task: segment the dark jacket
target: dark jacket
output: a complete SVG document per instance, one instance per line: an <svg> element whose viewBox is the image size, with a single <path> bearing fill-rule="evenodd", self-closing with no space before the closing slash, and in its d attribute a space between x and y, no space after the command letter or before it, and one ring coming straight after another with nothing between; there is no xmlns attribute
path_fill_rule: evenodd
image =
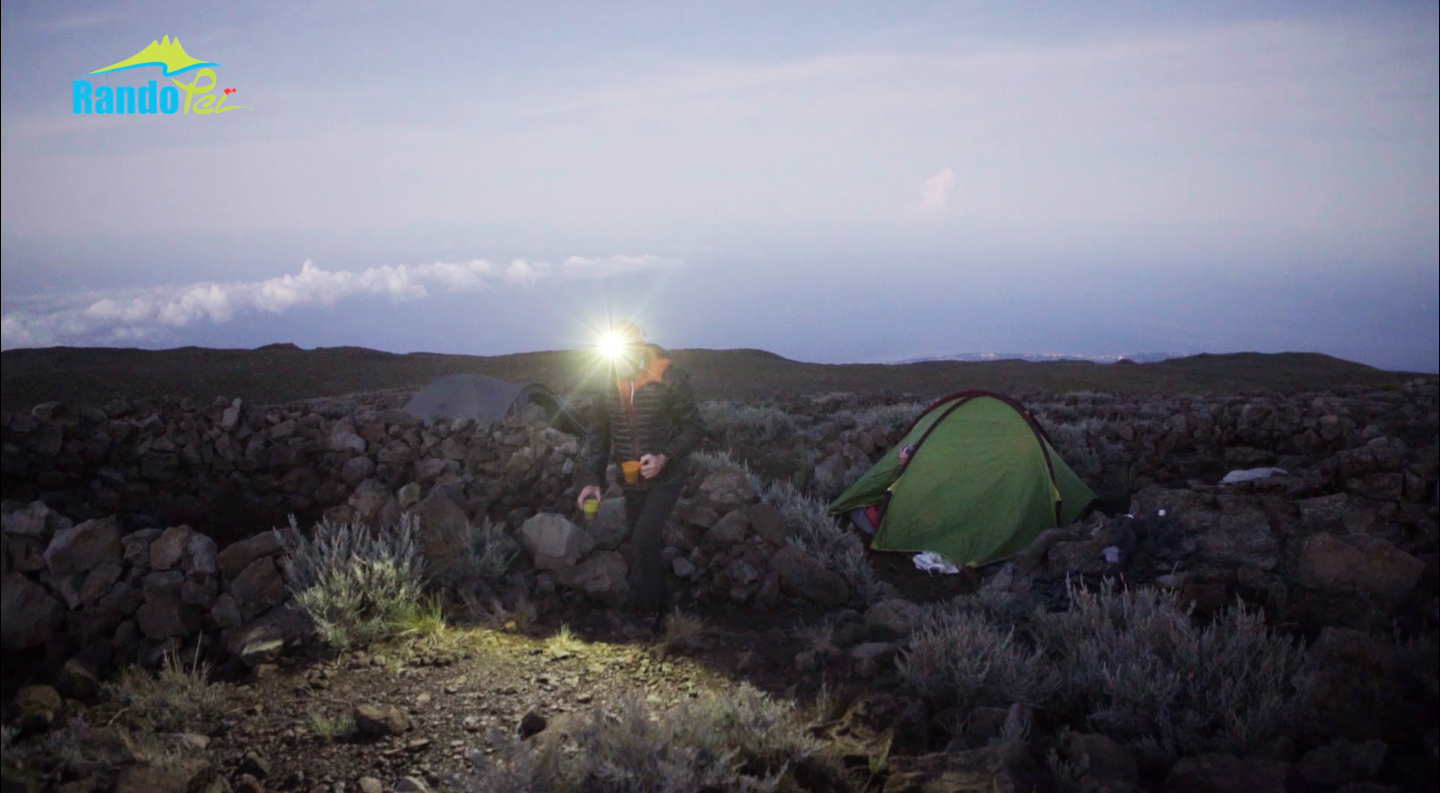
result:
<svg viewBox="0 0 1440 793"><path fill-rule="evenodd" d="M637 459L646 454L663 454L667 459L665 467L655 479L641 482L656 483L674 481L688 469L686 457L700 445L705 432L687 374L670 365L665 352L657 347L649 346L651 380L641 375L634 390L632 411L627 382L623 390L612 380L590 395L586 412L589 424L588 453L579 473L579 485L605 485L607 465Z"/></svg>

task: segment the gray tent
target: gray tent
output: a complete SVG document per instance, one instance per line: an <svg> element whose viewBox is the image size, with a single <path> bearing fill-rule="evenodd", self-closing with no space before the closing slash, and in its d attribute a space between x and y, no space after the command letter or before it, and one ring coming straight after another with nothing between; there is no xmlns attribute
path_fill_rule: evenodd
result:
<svg viewBox="0 0 1440 793"><path fill-rule="evenodd" d="M517 412L532 404L543 408L547 422L559 429L576 435L581 433L559 398L545 386L537 384L518 384L479 374L454 374L438 378L417 392L403 408L406 412L428 423L438 418L456 419L467 418L483 423L503 421L511 412Z"/></svg>

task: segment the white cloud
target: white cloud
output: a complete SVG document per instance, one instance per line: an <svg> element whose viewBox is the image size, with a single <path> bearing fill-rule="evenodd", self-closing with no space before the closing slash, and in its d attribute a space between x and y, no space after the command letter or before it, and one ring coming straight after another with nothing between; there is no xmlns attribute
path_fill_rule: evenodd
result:
<svg viewBox="0 0 1440 793"><path fill-rule="evenodd" d="M952 169L947 167L924 181L919 188L920 204L922 209L932 211L943 209L948 202L950 192L954 185L955 175Z"/></svg>
<svg viewBox="0 0 1440 793"><path fill-rule="evenodd" d="M638 256L616 255L604 258L588 258L576 256L569 257L563 264L564 271L567 276L575 278L605 278L634 273L649 269L675 264L676 260L647 254Z"/></svg>
<svg viewBox="0 0 1440 793"><path fill-rule="evenodd" d="M427 298L433 290L448 292L480 292L498 284L532 286L553 276L550 263L515 259L502 270L486 260L375 267L360 271L325 270L307 259L298 273L279 276L262 281L164 286L109 295L87 293L17 299L25 308L5 312L0 321L0 349L71 344L113 344L143 342L164 332L206 322L220 324L246 313L278 314L309 306L332 306L351 297L385 297L397 303ZM600 258L570 257L563 266L563 278L606 278L675 263L679 260L646 255Z"/></svg>

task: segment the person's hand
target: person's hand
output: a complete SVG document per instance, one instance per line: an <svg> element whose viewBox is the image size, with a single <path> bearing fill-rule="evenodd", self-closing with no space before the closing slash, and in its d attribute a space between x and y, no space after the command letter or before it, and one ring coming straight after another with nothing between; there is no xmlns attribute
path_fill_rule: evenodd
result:
<svg viewBox="0 0 1440 793"><path fill-rule="evenodd" d="M592 498L598 500L602 498L602 492L600 487L596 485L588 485L582 488L577 499L577 506L583 509L584 502Z"/></svg>
<svg viewBox="0 0 1440 793"><path fill-rule="evenodd" d="M640 457L641 469L641 475L647 479L653 479L662 471L667 461L666 456L662 454L658 455L647 454Z"/></svg>

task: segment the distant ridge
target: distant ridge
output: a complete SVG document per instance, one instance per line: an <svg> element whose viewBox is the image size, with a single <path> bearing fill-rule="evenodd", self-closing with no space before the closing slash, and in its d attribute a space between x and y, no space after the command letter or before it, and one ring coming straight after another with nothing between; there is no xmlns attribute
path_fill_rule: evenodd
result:
<svg viewBox="0 0 1440 793"><path fill-rule="evenodd" d="M1153 363L1185 356L1181 353L1155 352L1094 355L1079 355L1052 353L984 353L970 352L944 356L913 358L892 362L897 365L942 361L981 362L987 361L1020 360L1032 362L1073 361L1088 361L1096 363L1114 363L1123 359L1138 363Z"/></svg>

